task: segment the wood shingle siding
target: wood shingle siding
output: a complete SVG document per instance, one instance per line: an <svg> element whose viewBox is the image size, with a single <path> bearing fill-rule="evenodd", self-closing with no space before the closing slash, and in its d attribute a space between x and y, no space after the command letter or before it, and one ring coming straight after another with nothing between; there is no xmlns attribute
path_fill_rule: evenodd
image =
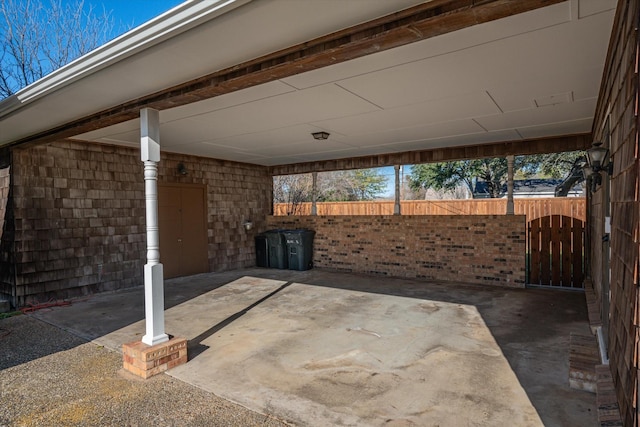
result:
<svg viewBox="0 0 640 427"><path fill-rule="evenodd" d="M138 149L67 141L24 148L14 148L12 155L12 211L14 231L2 237L1 263L16 270L12 280L8 277L0 292L13 295L16 305L56 298L64 298L141 285L146 253L145 203L143 169ZM243 230L242 221L250 219L259 227L270 210L271 178L264 167L196 157L163 153L159 171L159 182L205 185L207 190L207 243L209 271L220 271L252 266L254 262L253 233ZM179 162L186 166L188 174L183 176L176 171Z"/></svg>
<svg viewBox="0 0 640 427"><path fill-rule="evenodd" d="M593 128L594 140L608 143L614 167L611 178L610 289L609 351L610 366L624 424L637 426L638 341L639 313L638 291L639 281L640 193L639 174L640 151L638 145L638 38L639 2L635 0L622 0L618 5ZM605 184L591 195L588 207L590 273L597 297L601 298L603 282L609 274L602 242L605 232L605 218L608 206ZM604 124L609 117L610 139L606 135Z"/></svg>

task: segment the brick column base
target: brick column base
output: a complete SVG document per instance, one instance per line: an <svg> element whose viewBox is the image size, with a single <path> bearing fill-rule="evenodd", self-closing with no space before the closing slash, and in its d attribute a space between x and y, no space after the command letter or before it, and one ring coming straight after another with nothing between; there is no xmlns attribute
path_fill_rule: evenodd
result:
<svg viewBox="0 0 640 427"><path fill-rule="evenodd" d="M187 339L172 337L169 341L152 346L146 344L139 341L123 344L123 365L125 370L145 379L187 362Z"/></svg>

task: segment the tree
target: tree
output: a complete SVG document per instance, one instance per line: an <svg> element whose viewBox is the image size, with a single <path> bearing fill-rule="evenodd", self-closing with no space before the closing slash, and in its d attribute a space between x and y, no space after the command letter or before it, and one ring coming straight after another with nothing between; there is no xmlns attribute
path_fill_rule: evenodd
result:
<svg viewBox="0 0 640 427"><path fill-rule="evenodd" d="M409 176L409 185L414 191L418 189L429 189L451 191L462 185L466 187L471 194L475 194L476 185L478 180L485 181L490 198L496 198L501 196L503 184L506 182L507 166L506 158L495 158L493 159L482 159L414 165Z"/></svg>
<svg viewBox="0 0 640 427"><path fill-rule="evenodd" d="M83 0L64 3L60 0L0 0L0 99L11 96L17 91L101 45L110 38L113 28L113 18L105 11L97 15L91 7L85 8Z"/></svg>
<svg viewBox="0 0 640 427"><path fill-rule="evenodd" d="M387 178L376 169L362 169L358 170L327 172L318 174L317 187L317 201L346 201L371 200L381 195L385 190ZM275 176L273 185L274 203L287 203L287 215L299 214L302 202L312 202L313 194L312 174L301 174L297 175Z"/></svg>
<svg viewBox="0 0 640 427"><path fill-rule="evenodd" d="M492 158L490 159L486 159L476 160L478 172L478 178L485 182L487 186L487 191L490 198L500 198L503 194L503 187L506 183L508 178L507 158ZM520 162L514 162L514 169L518 168Z"/></svg>
<svg viewBox="0 0 640 427"><path fill-rule="evenodd" d="M478 175L477 164L473 161L468 160L466 161L461 161L421 164L412 166L408 180L410 188L414 191L433 189L438 191L442 190L449 191L453 190L462 184L468 188L471 193L473 193L474 187L474 178Z"/></svg>
<svg viewBox="0 0 640 427"><path fill-rule="evenodd" d="M312 197L312 178L311 174L294 175L275 176L273 189L274 203L287 203L287 215L295 215L300 213L301 203L310 201Z"/></svg>
<svg viewBox="0 0 640 427"><path fill-rule="evenodd" d="M439 191L450 191L461 185L465 186L472 195L477 194L476 190L478 181L485 181L489 197L496 198L503 196L507 177L507 163L506 158L494 158L490 159L478 159L439 163L422 164L413 166L409 178L409 186L414 191L433 189ZM573 152L557 153L529 156L515 156L514 173L522 178L534 176L558 178L568 174L576 158L585 154L581 151Z"/></svg>
<svg viewBox="0 0 640 427"><path fill-rule="evenodd" d="M381 195L385 190L387 178L380 173L378 169L357 169L359 170L339 171L319 174L319 199L325 201L349 201L372 200Z"/></svg>
<svg viewBox="0 0 640 427"><path fill-rule="evenodd" d="M585 151L573 151L571 152L565 152L537 155L527 156L529 164L537 165L538 173L543 176L553 178L559 178L566 177L571 170L576 160L580 157L585 156Z"/></svg>

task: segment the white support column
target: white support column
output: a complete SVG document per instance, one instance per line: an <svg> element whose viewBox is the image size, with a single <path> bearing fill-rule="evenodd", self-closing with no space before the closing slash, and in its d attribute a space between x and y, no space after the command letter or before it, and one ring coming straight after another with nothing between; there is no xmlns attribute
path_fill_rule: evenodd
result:
<svg viewBox="0 0 640 427"><path fill-rule="evenodd" d="M395 198L394 211L394 215L401 215L400 192L400 165L394 165L395 177Z"/></svg>
<svg viewBox="0 0 640 427"><path fill-rule="evenodd" d="M311 215L316 217L317 213L317 173L315 170L312 174L312 198Z"/></svg>
<svg viewBox="0 0 640 427"><path fill-rule="evenodd" d="M507 158L508 173L507 192L507 204L506 215L514 215L514 202L513 198L514 180L514 155L509 155L505 158Z"/></svg>
<svg viewBox="0 0 640 427"><path fill-rule="evenodd" d="M146 334L142 338L142 342L150 346L166 342L169 338L164 329L164 301L163 278L163 267L160 262L159 241L157 179L158 169L157 164L160 160L159 117L159 112L153 109L145 108L140 111L141 147L141 159L144 164L145 196L146 204L147 260L144 269L145 305Z"/></svg>

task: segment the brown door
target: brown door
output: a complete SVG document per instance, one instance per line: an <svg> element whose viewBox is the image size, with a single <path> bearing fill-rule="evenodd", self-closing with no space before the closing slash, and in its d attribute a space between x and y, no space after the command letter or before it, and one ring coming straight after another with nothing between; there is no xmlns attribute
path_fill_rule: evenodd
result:
<svg viewBox="0 0 640 427"><path fill-rule="evenodd" d="M205 200L205 187L196 185L164 184L158 184L158 191L160 250L161 261L164 267L164 278L178 277L208 272L207 235Z"/></svg>

